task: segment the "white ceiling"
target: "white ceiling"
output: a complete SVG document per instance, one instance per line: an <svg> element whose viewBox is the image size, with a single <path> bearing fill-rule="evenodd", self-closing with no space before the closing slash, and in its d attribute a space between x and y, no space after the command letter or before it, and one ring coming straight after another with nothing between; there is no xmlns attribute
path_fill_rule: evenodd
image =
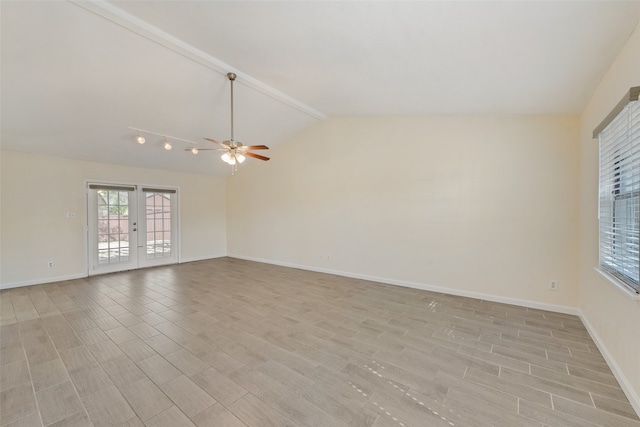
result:
<svg viewBox="0 0 640 427"><path fill-rule="evenodd" d="M640 19L640 2L634 1L371 2L233 1L185 1L51 2L1 2L1 137L2 148L110 163L227 176L230 169L212 153L190 154L182 150L191 144L176 142L171 153L161 149L161 137L149 136L144 147L135 143L128 125L201 143L203 137L229 139L229 88L225 73L236 70L236 138L246 143L274 146L328 115L521 114L578 114Z"/></svg>

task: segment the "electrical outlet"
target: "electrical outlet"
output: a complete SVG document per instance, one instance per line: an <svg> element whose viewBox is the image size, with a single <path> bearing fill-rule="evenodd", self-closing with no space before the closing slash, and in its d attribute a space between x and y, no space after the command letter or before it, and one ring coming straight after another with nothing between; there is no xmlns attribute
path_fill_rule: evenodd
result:
<svg viewBox="0 0 640 427"><path fill-rule="evenodd" d="M53 261L49 261L48 264L48 268L52 268L54 267L54 263Z"/></svg>
<svg viewBox="0 0 640 427"><path fill-rule="evenodd" d="M554 291L558 290L558 286L559 286L558 280L550 280L549 283L549 289L553 291Z"/></svg>

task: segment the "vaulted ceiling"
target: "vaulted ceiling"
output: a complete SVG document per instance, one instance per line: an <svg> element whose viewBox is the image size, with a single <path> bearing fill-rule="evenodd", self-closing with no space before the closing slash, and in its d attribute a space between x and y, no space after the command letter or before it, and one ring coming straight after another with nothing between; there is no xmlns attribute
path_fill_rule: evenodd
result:
<svg viewBox="0 0 640 427"><path fill-rule="evenodd" d="M1 1L1 145L5 149L110 163L225 176L231 171L213 152L193 155L183 150L193 144L173 140L174 151L162 150L162 137L148 134L146 145L135 144L129 125L208 146L203 137L229 139L229 83L225 76L228 71L237 72L235 138L246 143L274 146L321 119L335 115L580 114L594 89L640 20L640 1L501 1L347 2L257 1L75 1L65 2Z"/></svg>

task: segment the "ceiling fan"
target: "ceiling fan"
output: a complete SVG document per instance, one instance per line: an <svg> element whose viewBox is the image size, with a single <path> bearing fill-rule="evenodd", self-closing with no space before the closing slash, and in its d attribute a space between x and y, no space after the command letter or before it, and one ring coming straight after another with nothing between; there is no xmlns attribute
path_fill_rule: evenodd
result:
<svg viewBox="0 0 640 427"><path fill-rule="evenodd" d="M236 78L236 74L231 72L226 74L231 83L231 139L221 142L211 138L203 138L224 148L190 148L185 150L196 154L200 151L225 151L220 158L230 165L236 167L240 163L244 162L247 156L262 160L267 161L271 158L250 152L254 150L266 150L270 148L265 145L254 145L248 146L234 139L234 107L233 84Z"/></svg>

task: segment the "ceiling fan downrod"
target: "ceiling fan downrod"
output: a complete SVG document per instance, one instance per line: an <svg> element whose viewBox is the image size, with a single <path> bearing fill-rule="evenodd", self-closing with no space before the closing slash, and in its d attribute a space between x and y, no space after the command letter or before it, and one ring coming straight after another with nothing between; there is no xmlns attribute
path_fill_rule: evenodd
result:
<svg viewBox="0 0 640 427"><path fill-rule="evenodd" d="M234 147L236 146L236 142L234 138L234 99L233 84L236 78L237 77L235 73L230 72L226 74L231 84L231 92L230 90L231 96L230 102L231 112L231 136L230 140L231 142L231 146Z"/></svg>
<svg viewBox="0 0 640 427"><path fill-rule="evenodd" d="M237 76L234 72L229 72L226 75L230 82L230 106L231 112L230 116L231 122L231 139L221 142L211 138L203 138L223 148L202 148L202 150L226 151L220 158L226 163L232 166L232 173L236 171L239 163L242 163L248 157L252 157L264 161L270 160L269 158L252 152L254 150L266 150L270 148L265 145L246 145L235 140L234 129L234 82Z"/></svg>

